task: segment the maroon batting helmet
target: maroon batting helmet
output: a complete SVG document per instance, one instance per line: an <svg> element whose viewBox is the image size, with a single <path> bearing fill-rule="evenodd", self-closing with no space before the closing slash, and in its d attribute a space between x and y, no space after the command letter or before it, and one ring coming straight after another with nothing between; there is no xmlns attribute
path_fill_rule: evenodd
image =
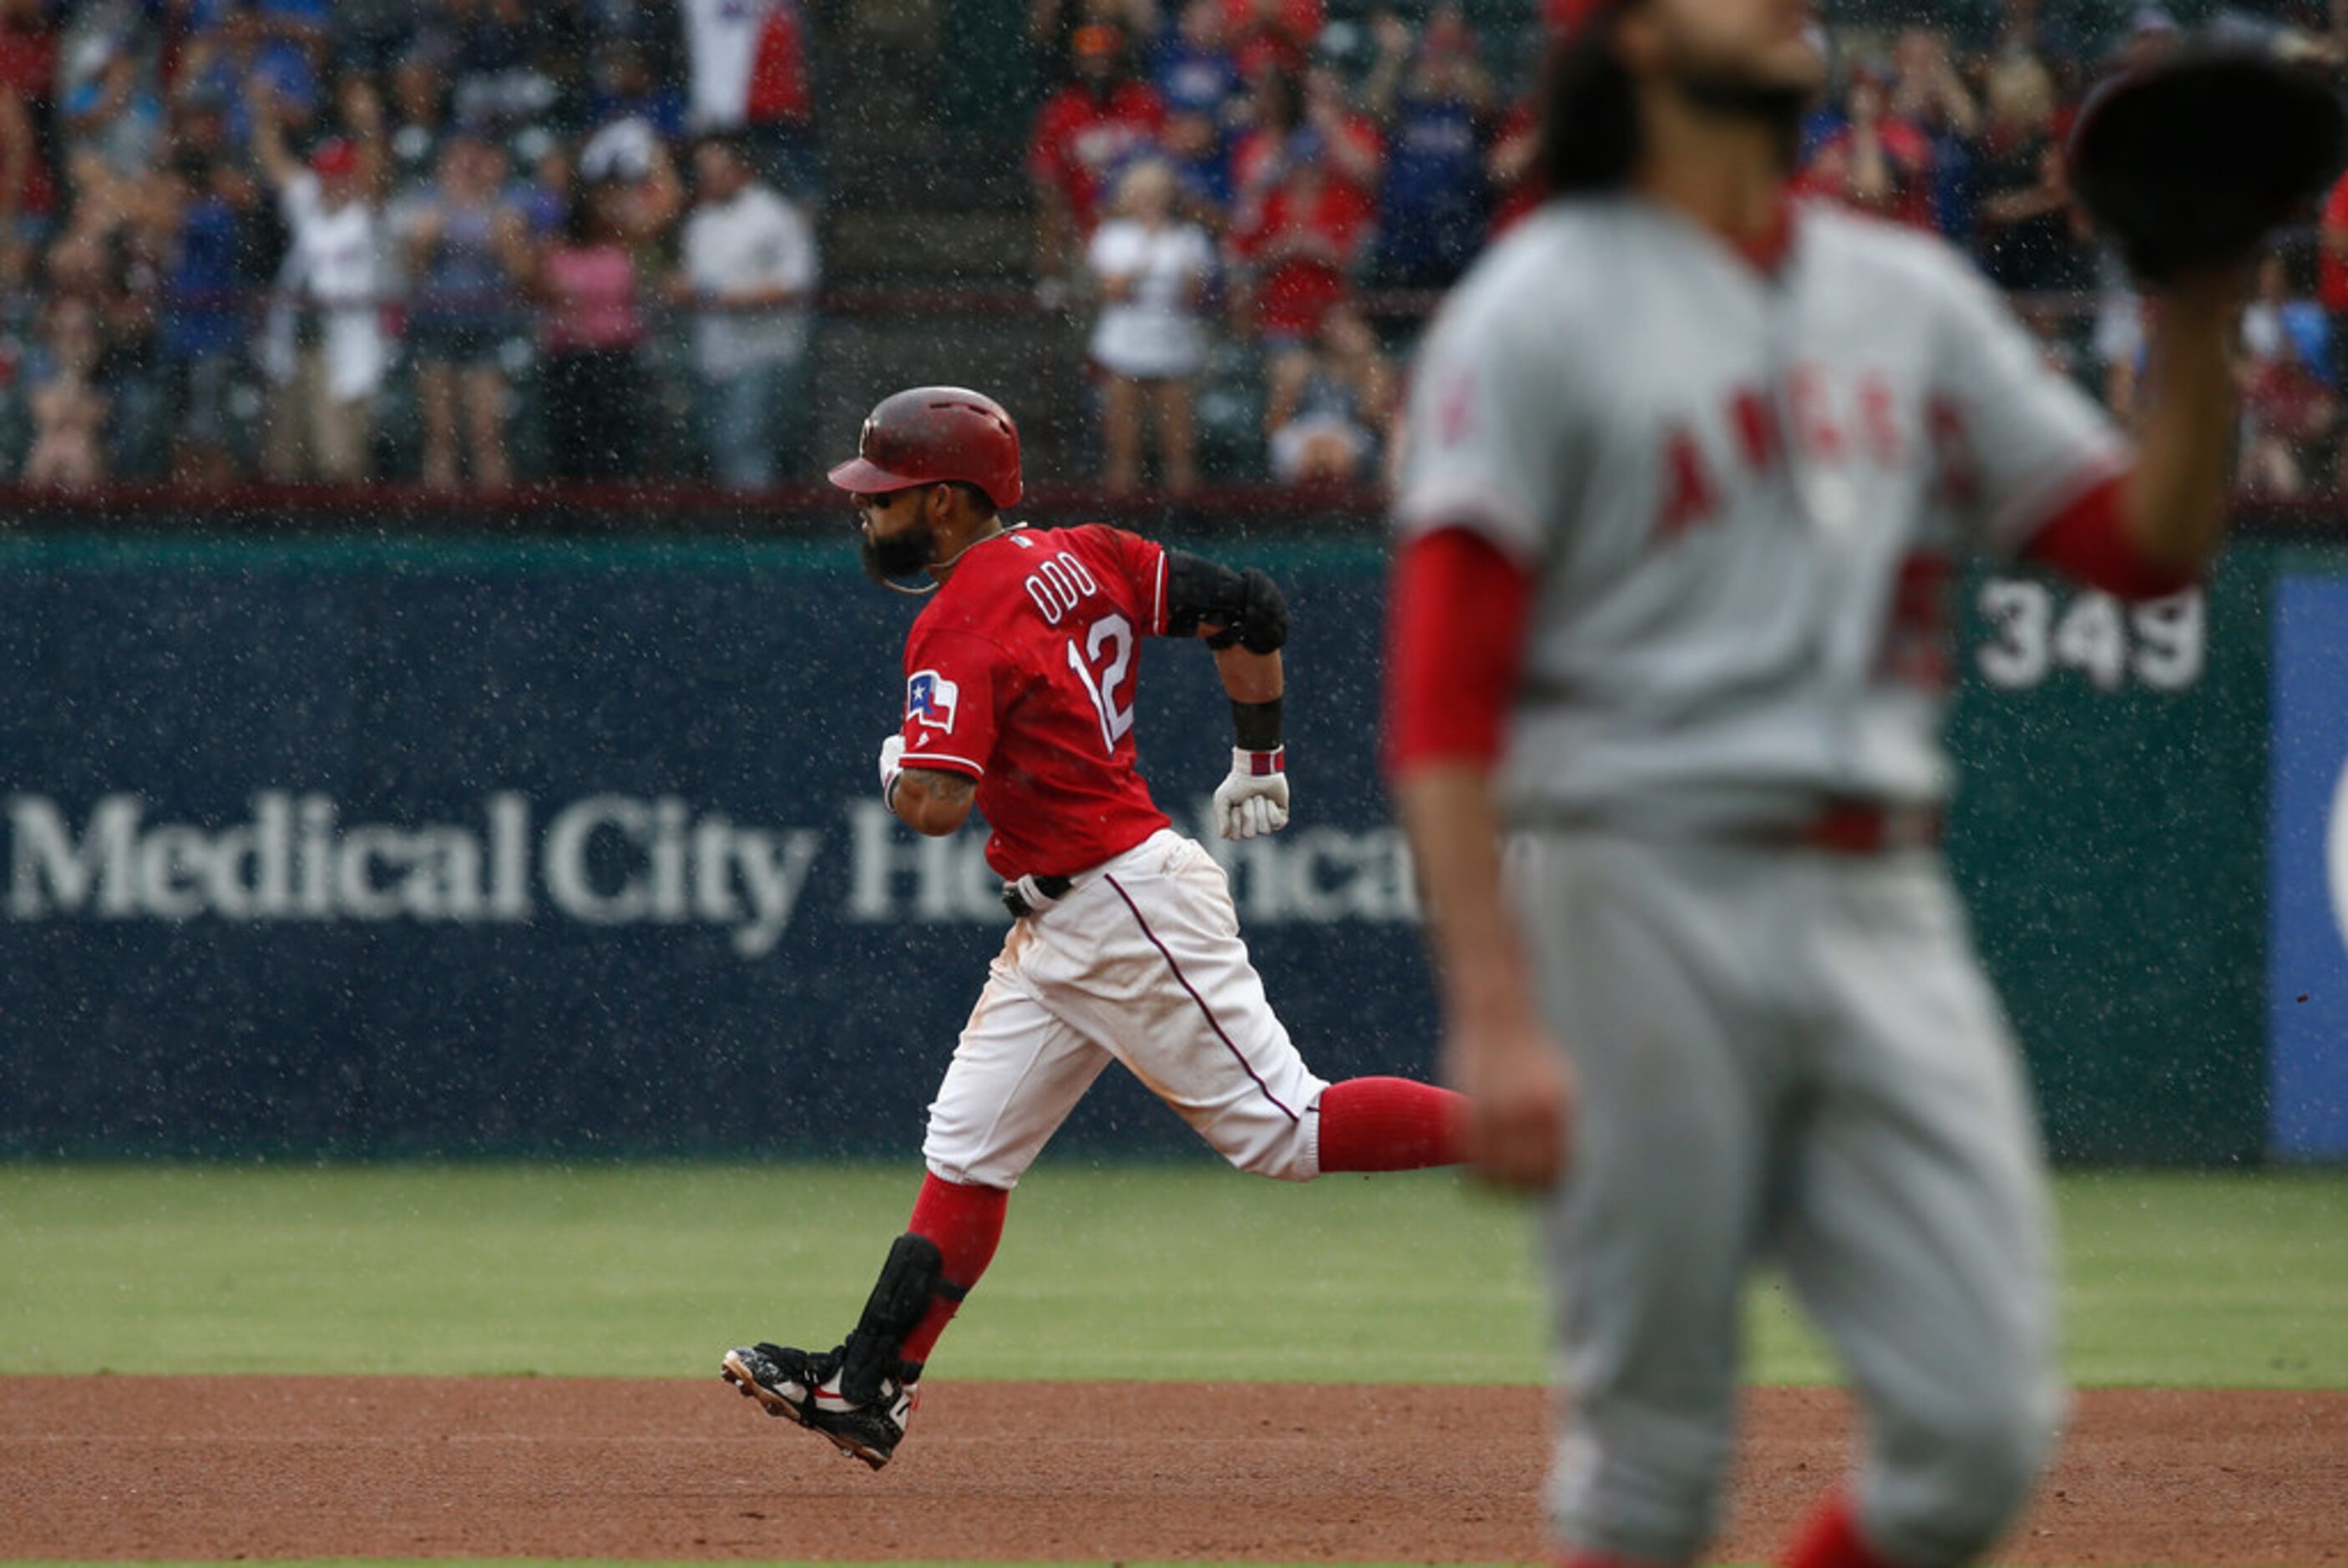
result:
<svg viewBox="0 0 2348 1568"><path fill-rule="evenodd" d="M964 481L983 491L998 511L1015 505L1023 495L1019 438L1015 424L1001 405L982 394L956 387L932 386L902 390L881 400L867 418L860 432L858 456L829 469L829 482L853 494L880 494L935 481Z"/></svg>

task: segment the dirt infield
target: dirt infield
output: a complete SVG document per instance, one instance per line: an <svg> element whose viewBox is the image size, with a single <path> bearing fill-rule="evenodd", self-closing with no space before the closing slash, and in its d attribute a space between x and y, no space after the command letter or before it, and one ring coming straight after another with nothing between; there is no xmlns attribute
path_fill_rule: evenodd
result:
<svg viewBox="0 0 2348 1568"><path fill-rule="evenodd" d="M708 1381L0 1377L0 1555L73 1559L393 1556L1540 1561L1542 1539L1533 1498L1545 1458L1540 1397L1525 1388L1154 1384L939 1384L898 1462L878 1476ZM2348 1392L2089 1392L2037 1507L1999 1560L2029 1564L2348 1564ZM1839 1397L1808 1389L1756 1394L1726 1559L1766 1559L1799 1512L1840 1472L1849 1421Z"/></svg>

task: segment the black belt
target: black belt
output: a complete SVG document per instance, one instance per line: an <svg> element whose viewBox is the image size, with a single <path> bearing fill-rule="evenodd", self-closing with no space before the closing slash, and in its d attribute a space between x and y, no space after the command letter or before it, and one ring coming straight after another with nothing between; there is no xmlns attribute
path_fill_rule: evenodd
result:
<svg viewBox="0 0 2348 1568"><path fill-rule="evenodd" d="M1040 907L1046 907L1065 897L1074 885L1073 878L1063 875L1031 875L1024 879L1045 903ZM1004 904L1014 918L1025 918L1038 912L1038 905L1031 902L1018 881L1004 883L1002 896Z"/></svg>

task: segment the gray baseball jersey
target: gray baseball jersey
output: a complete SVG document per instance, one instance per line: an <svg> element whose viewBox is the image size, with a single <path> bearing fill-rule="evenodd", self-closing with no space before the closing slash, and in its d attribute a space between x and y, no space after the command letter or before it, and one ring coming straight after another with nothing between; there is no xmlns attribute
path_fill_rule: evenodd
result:
<svg viewBox="0 0 2348 1568"><path fill-rule="evenodd" d="M1413 381L1395 515L1405 531L1464 522L1540 572L1542 589L1501 788L1518 820L1769 814L1822 792L1900 801L1937 801L1944 793L1942 577L1958 550L2011 552L2066 500L2117 469L2124 447L2102 413L2058 374L1975 273L1935 239L1821 207L1804 209L1782 269L1769 276L1674 213L1630 199L1550 204L1491 249L1447 302L1424 344Z"/></svg>

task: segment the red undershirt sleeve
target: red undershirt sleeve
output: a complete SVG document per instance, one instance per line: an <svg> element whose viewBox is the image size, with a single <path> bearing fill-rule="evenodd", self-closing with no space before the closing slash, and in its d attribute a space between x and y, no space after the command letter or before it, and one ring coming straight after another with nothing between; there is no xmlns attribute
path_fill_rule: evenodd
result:
<svg viewBox="0 0 2348 1568"><path fill-rule="evenodd" d="M1439 760L1464 760L1490 766L1500 755L1507 716L1521 674L1534 580L1532 573L1485 536L1462 526L1416 535L1403 546L1395 567L1388 614L1385 767L1390 779L1401 779L1417 768Z"/></svg>
<svg viewBox="0 0 2348 1568"><path fill-rule="evenodd" d="M2149 562L2127 532L2122 509L2125 472L2106 479L2084 492L2039 527L2020 551L2023 558L2048 567L2078 583L2129 600L2158 598L2182 591L2198 581L2198 574Z"/></svg>

